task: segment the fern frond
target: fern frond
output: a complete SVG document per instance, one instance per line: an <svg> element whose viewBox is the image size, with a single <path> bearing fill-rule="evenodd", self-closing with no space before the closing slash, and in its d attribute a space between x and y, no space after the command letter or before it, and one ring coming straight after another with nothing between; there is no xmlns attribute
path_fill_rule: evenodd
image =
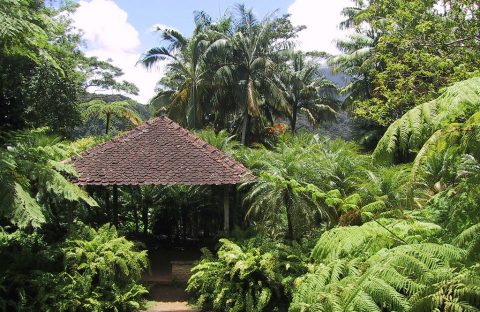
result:
<svg viewBox="0 0 480 312"><path fill-rule="evenodd" d="M22 229L29 226L38 227L45 222L45 218L41 207L31 195L19 184L15 182L14 191L15 192L14 207L11 217L12 222Z"/></svg>
<svg viewBox="0 0 480 312"><path fill-rule="evenodd" d="M391 163L396 156L401 155L407 155L420 149L428 138L436 131L444 128L455 121L467 119L480 109L480 78L476 77L464 81L458 82L449 87L445 88L441 96L434 100L420 105L412 109L391 125L379 142L373 154L375 160L386 163Z"/></svg>

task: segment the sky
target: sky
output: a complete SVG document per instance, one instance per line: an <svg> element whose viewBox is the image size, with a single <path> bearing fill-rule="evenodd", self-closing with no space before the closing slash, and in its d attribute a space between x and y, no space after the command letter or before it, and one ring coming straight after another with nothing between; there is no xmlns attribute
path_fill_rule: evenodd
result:
<svg viewBox="0 0 480 312"><path fill-rule="evenodd" d="M158 0L79 0L79 7L72 17L74 22L74 26L82 31L85 44L84 51L88 56L95 56L103 60L111 60L113 64L121 68L125 74L121 79L135 83L140 89L140 95L133 97L141 103L147 103L154 94L156 82L162 77L164 69L161 64L155 68L148 71L141 66L136 64L141 54L151 48L161 44L159 35L153 31L154 25L161 25L179 30L182 34L189 36L194 29L193 11L204 10L215 19L220 16L240 0L178 0L174 1ZM351 0L241 0L248 8L252 8L258 16L262 17L276 10L281 14L290 13L292 24L308 26L299 35L297 41L299 49L307 51L316 50L325 51L333 54L338 53L334 41L345 37L345 32L339 29L338 25L342 19L340 12L342 8L351 5Z"/></svg>

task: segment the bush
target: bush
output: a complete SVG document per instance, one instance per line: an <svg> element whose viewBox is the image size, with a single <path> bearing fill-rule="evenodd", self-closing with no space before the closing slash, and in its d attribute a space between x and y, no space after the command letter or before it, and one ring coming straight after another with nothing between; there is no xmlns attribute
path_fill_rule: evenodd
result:
<svg viewBox="0 0 480 312"><path fill-rule="evenodd" d="M0 277L0 310L7 311L131 311L141 308L146 288L138 283L142 272L148 266L146 251L136 251L134 244L123 237L119 237L115 228L109 225L104 225L97 231L82 224L76 224L65 240L59 243L47 243L45 235L39 232L30 235L20 231L9 234L0 231Z"/></svg>
<svg viewBox="0 0 480 312"><path fill-rule="evenodd" d="M295 278L307 272L307 265L305 253L297 243L290 245L259 238L251 239L240 245L226 239L220 239L221 244L216 257L204 249L204 256L200 262L193 270L194 274L189 281L187 290L193 295L195 304L207 311L287 311L291 296L291 290Z"/></svg>

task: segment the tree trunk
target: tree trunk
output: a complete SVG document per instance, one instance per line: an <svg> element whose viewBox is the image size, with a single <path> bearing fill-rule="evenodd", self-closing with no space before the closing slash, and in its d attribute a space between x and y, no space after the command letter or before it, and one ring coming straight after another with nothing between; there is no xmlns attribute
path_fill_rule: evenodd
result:
<svg viewBox="0 0 480 312"><path fill-rule="evenodd" d="M135 229L136 233L138 233L140 232L139 219L139 211L140 205L137 201L137 203L135 203L134 211L134 215Z"/></svg>
<svg viewBox="0 0 480 312"><path fill-rule="evenodd" d="M248 108L245 109L243 124L242 127L242 131L241 144L245 146L248 144L247 139L249 129L250 119L251 118L248 112Z"/></svg>
<svg viewBox="0 0 480 312"><path fill-rule="evenodd" d="M187 237L187 217L186 208L182 205L181 209L182 217L182 239L183 243L186 243Z"/></svg>
<svg viewBox="0 0 480 312"><path fill-rule="evenodd" d="M197 121L197 102L196 97L197 99L196 92L196 84L194 80L192 83L191 91L191 95L192 107L190 108L192 111L192 123L193 121L192 127L197 130L198 129L197 126L198 126Z"/></svg>
<svg viewBox="0 0 480 312"><path fill-rule="evenodd" d="M293 105L292 117L291 122L291 130L292 134L295 134L296 130L297 114L297 105L296 100Z"/></svg>
<svg viewBox="0 0 480 312"><path fill-rule="evenodd" d="M110 121L111 117L110 114L106 114L106 123L105 134L108 134L110 125Z"/></svg>
<svg viewBox="0 0 480 312"><path fill-rule="evenodd" d="M237 186L234 186L233 192L234 196L233 203L233 208L231 212L232 225L234 226L241 225L240 222L240 209L241 209L239 201L240 200L240 196L239 191Z"/></svg>
<svg viewBox="0 0 480 312"><path fill-rule="evenodd" d="M291 202L291 197L290 199L291 192L290 187L287 187L287 188L284 195L284 199L286 207L287 220L288 228L288 238L292 240L294 240L293 223L292 219Z"/></svg>
<svg viewBox="0 0 480 312"><path fill-rule="evenodd" d="M113 221L115 226L118 226L119 206L118 208L118 187L117 185L113 185L113 207L112 211L113 215Z"/></svg>
<svg viewBox="0 0 480 312"><path fill-rule="evenodd" d="M254 83L252 79L248 75L246 90L245 108L243 125L242 128L242 136L241 145L248 145L247 138L251 122L251 116L258 117L260 116L260 113L257 104L255 96Z"/></svg>

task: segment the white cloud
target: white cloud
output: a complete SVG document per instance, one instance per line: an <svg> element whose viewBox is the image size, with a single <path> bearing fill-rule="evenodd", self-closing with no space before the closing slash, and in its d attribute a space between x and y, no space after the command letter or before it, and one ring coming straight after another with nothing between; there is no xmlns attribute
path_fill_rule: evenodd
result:
<svg viewBox="0 0 480 312"><path fill-rule="evenodd" d="M345 7L353 5L352 0L295 0L293 4L287 9L291 16L291 20L294 25L304 25L308 27L300 33L298 39L300 49L307 51L315 50L324 51L333 54L339 53L335 44L335 40L345 38L348 32L339 29L339 23L344 19L341 15L341 10Z"/></svg>
<svg viewBox="0 0 480 312"><path fill-rule="evenodd" d="M152 25L151 30L151 31L156 32L156 31L169 30L173 30L179 32L179 30L173 27L166 25L157 23L157 24Z"/></svg>
<svg viewBox="0 0 480 312"><path fill-rule="evenodd" d="M122 69L125 75L120 78L134 83L141 89L139 95L133 98L142 103L147 103L150 98L154 95L154 88L156 83L162 75L159 70L154 70L148 71L140 66L135 66L141 54L140 45L139 33L128 21L128 14L117 5L114 1L108 0L98 0L84 1L82 0L79 7L73 15L74 26L82 30L84 38L87 44L87 48L84 53L89 56L96 56L100 59L105 60L111 59L113 64Z"/></svg>

